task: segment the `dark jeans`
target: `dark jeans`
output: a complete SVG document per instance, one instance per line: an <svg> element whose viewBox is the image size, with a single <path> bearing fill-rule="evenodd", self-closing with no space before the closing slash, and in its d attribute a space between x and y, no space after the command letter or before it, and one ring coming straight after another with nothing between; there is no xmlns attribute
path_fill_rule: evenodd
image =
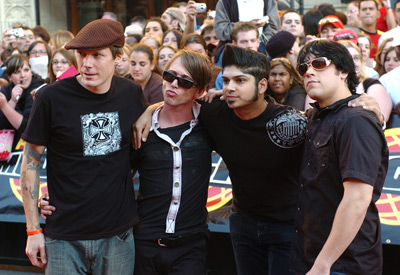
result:
<svg viewBox="0 0 400 275"><path fill-rule="evenodd" d="M145 240L135 239L135 249L136 253L135 266L135 275L152 275L156 274L181 275L191 274L192 275L204 275L206 266L207 244L206 236L202 239L183 244L184 245L162 247L158 245L156 241L152 240Z"/></svg>
<svg viewBox="0 0 400 275"><path fill-rule="evenodd" d="M292 223L279 223L259 221L232 211L230 217L230 231L238 274L243 275L247 274L252 275L257 274L273 275L280 274L278 275L294 274L289 269L289 260L290 250L294 227Z"/></svg>

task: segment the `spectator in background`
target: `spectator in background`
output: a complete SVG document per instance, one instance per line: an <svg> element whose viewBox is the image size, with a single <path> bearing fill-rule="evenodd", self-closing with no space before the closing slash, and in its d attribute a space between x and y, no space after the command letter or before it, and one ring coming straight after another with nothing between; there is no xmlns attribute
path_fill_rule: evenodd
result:
<svg viewBox="0 0 400 275"><path fill-rule="evenodd" d="M244 48L250 49L256 51L258 50L259 44L259 34L257 26L250 22L238 22L233 26L231 34L232 40L232 44L239 47Z"/></svg>
<svg viewBox="0 0 400 275"><path fill-rule="evenodd" d="M379 12L379 16L377 20L377 29L383 32L387 32L387 31L396 27L397 26L394 14L393 13L391 6L391 1L389 0L381 0L377 1Z"/></svg>
<svg viewBox="0 0 400 275"><path fill-rule="evenodd" d="M137 43L132 49L130 57L130 77L126 77L132 79L140 85L143 91L143 94L149 103L151 104L159 102L163 100L162 89L162 77L158 74L154 72L155 66L154 53L153 49L149 46L142 43Z"/></svg>
<svg viewBox="0 0 400 275"><path fill-rule="evenodd" d="M306 92L303 87L303 81L296 69L288 59L284 57L278 57L271 60L270 65L270 69L268 83L268 88L267 93L275 99L279 103L285 105L291 106L299 110L304 110L305 106Z"/></svg>
<svg viewBox="0 0 400 275"><path fill-rule="evenodd" d="M181 43L181 48L184 48L192 50L200 53L203 55L208 57L206 43L204 39L201 35L197 34L190 34L186 36L185 36ZM211 80L207 86L207 91L217 90L216 89L216 80L218 76L221 72L222 68L218 66L212 65L211 68Z"/></svg>
<svg viewBox="0 0 400 275"><path fill-rule="evenodd" d="M187 2L178 2L176 5L176 7L180 9L185 15L186 13Z"/></svg>
<svg viewBox="0 0 400 275"><path fill-rule="evenodd" d="M30 93L33 89L35 89L44 83L43 79L32 73L29 63L29 59L26 55L18 54L16 55L12 55L7 61L7 65L6 74L10 80L9 84L1 88L0 93L0 129L15 129L14 142L13 149L25 130L33 103L33 99Z"/></svg>
<svg viewBox="0 0 400 275"><path fill-rule="evenodd" d="M166 32L168 29L167 25L158 17L154 17L147 20L144 28L143 29L143 36L145 36L151 34L156 36L159 37L160 40L162 40L164 32Z"/></svg>
<svg viewBox="0 0 400 275"><path fill-rule="evenodd" d="M297 43L300 43L301 39L302 36L303 38L304 32L304 27L302 23L302 18L300 14L296 11L292 10L288 10L284 12L283 13L281 17L281 30L290 32L290 33L296 37Z"/></svg>
<svg viewBox="0 0 400 275"><path fill-rule="evenodd" d="M49 61L52 55L51 49L50 48L46 42L42 41L36 41L32 43L28 49L27 53L29 57L29 63L31 68L34 73L38 74L41 78L45 80L48 79L48 71Z"/></svg>
<svg viewBox="0 0 400 275"><path fill-rule="evenodd" d="M386 52L384 55L384 61L383 65L384 69L384 73L387 73L400 66L400 61L397 57L394 47L390 47Z"/></svg>
<svg viewBox="0 0 400 275"><path fill-rule="evenodd" d="M180 44L182 39L182 33L177 30L167 30L164 34L162 40L162 45L171 45L178 49L180 48Z"/></svg>
<svg viewBox="0 0 400 275"><path fill-rule="evenodd" d="M20 52L25 53L27 52L30 45L35 41L35 37L33 31L28 27L24 26L20 27L23 29L23 36L17 36L16 39L16 46Z"/></svg>
<svg viewBox="0 0 400 275"><path fill-rule="evenodd" d="M396 0L396 1L394 5L394 14L396 22L399 27L400 23L400 0Z"/></svg>
<svg viewBox="0 0 400 275"><path fill-rule="evenodd" d="M63 46L74 38L74 36L70 31L66 30L58 30L51 35L50 40L49 46L53 51L65 47Z"/></svg>
<svg viewBox="0 0 400 275"><path fill-rule="evenodd" d="M67 70L70 66L74 66L77 70L78 69L77 62L75 56L72 52L67 50L63 48L59 48L61 49L56 50L53 54L49 64L49 82L52 83L56 81L58 76L59 76Z"/></svg>
<svg viewBox="0 0 400 275"><path fill-rule="evenodd" d="M125 43L123 49L122 47L123 53L121 59L118 63L116 67L115 72L117 76L124 77L129 74L130 64L130 55L132 48L130 45Z"/></svg>
<svg viewBox="0 0 400 275"><path fill-rule="evenodd" d="M43 27L39 25L38 25L32 29L33 32L35 36L36 40L41 40L47 43L49 43L50 39L50 35L48 31Z"/></svg>
<svg viewBox="0 0 400 275"><path fill-rule="evenodd" d="M128 25L125 29L124 36L125 34L125 43L130 44L128 45L132 46L137 43L142 39L143 29L138 24L134 24L132 25Z"/></svg>
<svg viewBox="0 0 400 275"><path fill-rule="evenodd" d="M305 13L302 18L302 23L304 27L304 31L305 37L301 44L304 44L315 39L318 36L319 32L319 21L324 17L320 11L316 9L312 9Z"/></svg>
<svg viewBox="0 0 400 275"><path fill-rule="evenodd" d="M280 21L277 8L277 1L261 0L253 1L251 5L249 5L242 1L236 0L219 0L216 6L215 24L214 25L217 38L220 40L216 53L215 59L217 60L217 64L221 64L221 58L224 45L225 44L232 41L231 33L235 24L239 22L251 22L259 29L258 32L262 42L260 51L264 53L264 46L273 34L280 30ZM267 21L264 16L269 16Z"/></svg>
<svg viewBox="0 0 400 275"><path fill-rule="evenodd" d="M156 67L159 74L162 75L163 72L166 65L170 59L174 56L177 51L176 47L175 47L171 45L162 45L158 50L156 56L155 61L156 59Z"/></svg>
<svg viewBox="0 0 400 275"><path fill-rule="evenodd" d="M211 43L212 43L217 45L219 41L217 37L214 29L214 25L212 24L208 24L202 29L201 34L205 40L207 46Z"/></svg>
<svg viewBox="0 0 400 275"><path fill-rule="evenodd" d="M331 3L320 3L322 4L317 4L314 8L318 9L323 15L325 17L329 15L335 15L336 13L336 11L334 7Z"/></svg>
<svg viewBox="0 0 400 275"><path fill-rule="evenodd" d="M375 61L369 57L372 45L371 44L371 39L368 35L363 33L359 33L358 36L358 45L360 49L362 54L362 58L366 66L365 68L367 73L369 77L374 78L378 78L379 74L372 68L376 67L374 65Z"/></svg>
<svg viewBox="0 0 400 275"><path fill-rule="evenodd" d="M391 48L393 40L393 38L392 37L383 41L383 42L379 47L376 56L375 60L376 66L375 64L375 69L378 73L380 77L381 76L384 74L384 69L383 65L385 60L385 55L389 48Z"/></svg>
<svg viewBox="0 0 400 275"><path fill-rule="evenodd" d="M185 19L185 15L179 8L169 7L171 8L167 8L161 16L161 20L168 26L168 29L176 29L182 32L184 31L185 25L186 24Z"/></svg>
<svg viewBox="0 0 400 275"><path fill-rule="evenodd" d="M298 54L300 50L296 37L292 33L285 31L280 31L271 37L266 46L266 50L269 56L273 59L279 57L286 57L290 61L294 68L298 67L297 66L297 60Z"/></svg>
<svg viewBox="0 0 400 275"><path fill-rule="evenodd" d="M353 31L358 32L361 30L359 29L361 25L359 17L359 10L358 5L359 7L359 1L353 1L348 4L346 13L347 19L347 25L344 27L352 29Z"/></svg>
<svg viewBox="0 0 400 275"><path fill-rule="evenodd" d="M370 37L371 43L370 58L374 59L377 51L378 45L378 41L383 32L377 29L377 20L379 16L378 3L374 0L361 0L359 4L359 13L361 24L360 28L362 33L364 33Z"/></svg>
<svg viewBox="0 0 400 275"><path fill-rule="evenodd" d="M319 21L319 36L322 38L326 38L332 41L335 34L338 30L345 28L341 20L336 16L332 15L328 15Z"/></svg>
<svg viewBox="0 0 400 275"><path fill-rule="evenodd" d="M141 38L140 43L143 43L148 45L153 49L154 53L156 53L161 45L161 41L158 36L152 35L147 35Z"/></svg>
<svg viewBox="0 0 400 275"><path fill-rule="evenodd" d="M355 69L356 75L360 82L356 88L356 92L360 94L365 93L375 98L379 105L381 111L384 117L386 122L389 119L392 108L392 102L389 95L378 79L369 77L365 70L365 66L361 56L361 52L357 45L353 41L347 40L341 40L338 42L346 47L352 57L353 61L355 65Z"/></svg>

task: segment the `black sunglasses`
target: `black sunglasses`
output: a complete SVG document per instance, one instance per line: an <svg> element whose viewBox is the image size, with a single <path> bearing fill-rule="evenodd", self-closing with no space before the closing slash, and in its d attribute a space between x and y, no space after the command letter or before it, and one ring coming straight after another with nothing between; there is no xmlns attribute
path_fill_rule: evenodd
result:
<svg viewBox="0 0 400 275"><path fill-rule="evenodd" d="M319 57L305 63L300 64L297 69L300 75L303 76L304 76L310 66L315 70L320 71L325 69L331 64L331 60L325 57Z"/></svg>
<svg viewBox="0 0 400 275"><path fill-rule="evenodd" d="M176 75L169 71L164 71L163 74L163 79L170 83L172 83L176 78L178 82L178 86L183 87L181 88L189 89L195 85L193 81L189 79L180 77Z"/></svg>

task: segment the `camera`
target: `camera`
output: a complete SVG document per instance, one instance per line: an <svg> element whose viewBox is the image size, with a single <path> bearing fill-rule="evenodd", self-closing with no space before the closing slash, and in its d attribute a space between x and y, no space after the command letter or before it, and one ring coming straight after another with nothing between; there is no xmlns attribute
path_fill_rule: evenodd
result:
<svg viewBox="0 0 400 275"><path fill-rule="evenodd" d="M207 5L204 3L197 3L195 4L196 8L196 12L199 13L205 13L207 10Z"/></svg>

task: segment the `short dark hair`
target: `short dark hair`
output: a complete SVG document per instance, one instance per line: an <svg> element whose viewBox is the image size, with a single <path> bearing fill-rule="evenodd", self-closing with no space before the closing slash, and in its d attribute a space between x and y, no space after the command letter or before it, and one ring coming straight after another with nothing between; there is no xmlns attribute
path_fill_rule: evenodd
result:
<svg viewBox="0 0 400 275"><path fill-rule="evenodd" d="M243 72L251 75L255 77L256 86L261 79L268 79L269 74L270 70L270 64L267 56L261 53L252 50L234 46L230 44L226 44L224 53L222 59L222 66L223 72L226 67L230 66L234 66Z"/></svg>
<svg viewBox="0 0 400 275"><path fill-rule="evenodd" d="M307 44L303 47L299 53L298 60L298 64L302 64L307 56L312 55L316 57L325 57L331 60L332 64L334 64L337 70L344 73L348 74L346 81L349 89L353 95L356 91L356 87L360 83L356 74L354 62L351 55L345 46L333 41L326 39L320 39L311 42Z"/></svg>
<svg viewBox="0 0 400 275"><path fill-rule="evenodd" d="M305 13L302 18L302 23L304 27L304 31L305 35L318 35L319 33L319 21L324 17L322 13L318 10L316 9L312 9Z"/></svg>
<svg viewBox="0 0 400 275"><path fill-rule="evenodd" d="M7 63L6 75L10 76L24 66L24 64L25 60L30 68L29 62L29 58L26 55L22 54L15 54L17 55L12 55L8 58Z"/></svg>
<svg viewBox="0 0 400 275"><path fill-rule="evenodd" d="M207 48L205 40L203 36L193 33L185 36L181 42L181 46L179 47L183 48L190 44L194 43L202 45L205 51L206 51Z"/></svg>
<svg viewBox="0 0 400 275"><path fill-rule="evenodd" d="M361 3L364 2L373 1L375 4L376 9L379 10L377 1L375 0L360 0L360 1L358 5L360 11L361 7Z"/></svg>
<svg viewBox="0 0 400 275"><path fill-rule="evenodd" d="M282 13L280 20L281 18L281 24L282 24L284 20L284 16L287 14L291 13L295 13L295 14L299 15L300 21L302 18L302 17L300 13L295 10L290 9L285 11Z"/></svg>
<svg viewBox="0 0 400 275"><path fill-rule="evenodd" d="M119 55L123 55L123 49L119 47L114 46L110 46L112 47L109 47L111 51L113 59L117 59L115 58Z"/></svg>
<svg viewBox="0 0 400 275"><path fill-rule="evenodd" d="M247 32L252 30L256 31L257 35L257 37L259 36L259 32L257 27L252 23L248 22L237 22L233 27L231 31L231 36L233 41L237 41L238 37L237 37L239 32Z"/></svg>

